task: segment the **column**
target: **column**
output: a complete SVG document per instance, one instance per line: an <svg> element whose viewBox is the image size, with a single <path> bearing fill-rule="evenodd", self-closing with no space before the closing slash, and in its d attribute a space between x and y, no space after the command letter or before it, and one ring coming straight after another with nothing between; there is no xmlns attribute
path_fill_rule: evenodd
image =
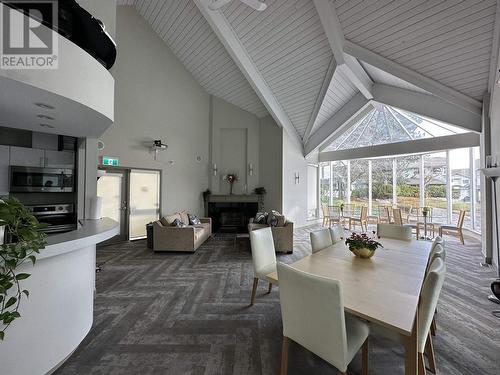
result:
<svg viewBox="0 0 500 375"><path fill-rule="evenodd" d="M347 160L347 184L346 189L347 189L346 193L347 197L347 203L350 204L351 202L351 173L350 164L350 160Z"/></svg>
<svg viewBox="0 0 500 375"><path fill-rule="evenodd" d="M446 189L447 209L447 222L451 224L452 218L452 213L453 205L452 207L453 202L452 197L452 184L451 169L451 165L449 156L450 152L449 150L446 151L447 169Z"/></svg>
<svg viewBox="0 0 500 375"><path fill-rule="evenodd" d="M473 148L469 148L469 162L470 170L469 168L470 187L471 191L469 196L471 200L470 210L471 226L474 231L476 228L476 220L475 216L476 210L476 195L477 185L475 176L476 170L475 172L474 159Z"/></svg>
<svg viewBox="0 0 500 375"><path fill-rule="evenodd" d="M330 185L329 192L330 190L329 205L332 206L333 206L333 185L334 187L333 180L333 162L331 161L329 162L330 174L330 182L329 187Z"/></svg>
<svg viewBox="0 0 500 375"><path fill-rule="evenodd" d="M392 193L393 197L392 198L393 206L397 206L397 162L396 158L393 158L392 163Z"/></svg>
<svg viewBox="0 0 500 375"><path fill-rule="evenodd" d="M424 165L424 156L420 154L419 159L419 180L420 196L419 201L420 207L424 207L425 205L425 186Z"/></svg>
<svg viewBox="0 0 500 375"><path fill-rule="evenodd" d="M372 215L372 162L370 159L368 162L368 215Z"/></svg>

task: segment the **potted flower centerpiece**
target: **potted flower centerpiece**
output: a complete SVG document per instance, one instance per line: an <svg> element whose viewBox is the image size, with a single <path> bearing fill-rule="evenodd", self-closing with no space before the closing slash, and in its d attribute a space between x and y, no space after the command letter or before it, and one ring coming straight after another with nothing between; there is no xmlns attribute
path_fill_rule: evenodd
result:
<svg viewBox="0 0 500 375"><path fill-rule="evenodd" d="M232 195L233 193L233 186L236 181L238 181L238 178L236 174L228 174L224 176L224 180L229 183L230 187L230 191L229 194Z"/></svg>
<svg viewBox="0 0 500 375"><path fill-rule="evenodd" d="M370 258L374 255L377 248L382 247L382 244L375 240L374 237L370 237L364 233L358 234L353 232L351 237L347 238L345 242L349 249L356 257L363 258ZM373 232L373 236L376 234Z"/></svg>

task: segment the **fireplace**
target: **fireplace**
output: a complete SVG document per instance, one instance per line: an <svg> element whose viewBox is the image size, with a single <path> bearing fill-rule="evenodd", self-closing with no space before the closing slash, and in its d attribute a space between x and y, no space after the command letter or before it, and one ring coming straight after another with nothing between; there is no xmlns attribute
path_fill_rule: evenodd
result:
<svg viewBox="0 0 500 375"><path fill-rule="evenodd" d="M213 195L209 197L207 205L207 213L208 217L212 218L212 227L214 232L225 232L246 233L249 221L258 211L259 205L258 196L240 195L229 195L225 196L219 195Z"/></svg>

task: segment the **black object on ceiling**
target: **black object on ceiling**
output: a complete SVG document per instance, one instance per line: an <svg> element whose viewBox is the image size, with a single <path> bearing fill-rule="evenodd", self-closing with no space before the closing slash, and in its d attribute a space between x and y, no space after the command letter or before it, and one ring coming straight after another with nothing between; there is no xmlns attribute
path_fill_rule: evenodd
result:
<svg viewBox="0 0 500 375"><path fill-rule="evenodd" d="M86 51L102 64L106 69L110 69L114 65L116 58L116 44L106 31L103 22L95 18L78 4L75 0L52 0L40 1L34 0L16 1L0 0L4 4L15 9L22 11L25 15L38 20L46 26L54 30ZM52 21L52 8L48 2L52 2L54 6L58 7L58 17L57 28ZM35 12L29 12L30 9L37 9L42 15L43 19L36 18Z"/></svg>

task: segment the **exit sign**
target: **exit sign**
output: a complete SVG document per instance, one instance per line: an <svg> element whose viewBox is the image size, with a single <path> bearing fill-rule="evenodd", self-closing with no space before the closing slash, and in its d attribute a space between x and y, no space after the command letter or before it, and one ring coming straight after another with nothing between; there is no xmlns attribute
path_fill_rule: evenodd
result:
<svg viewBox="0 0 500 375"><path fill-rule="evenodd" d="M110 166L118 166L119 164L119 158L115 158L106 156L103 156L102 163L103 165Z"/></svg>

